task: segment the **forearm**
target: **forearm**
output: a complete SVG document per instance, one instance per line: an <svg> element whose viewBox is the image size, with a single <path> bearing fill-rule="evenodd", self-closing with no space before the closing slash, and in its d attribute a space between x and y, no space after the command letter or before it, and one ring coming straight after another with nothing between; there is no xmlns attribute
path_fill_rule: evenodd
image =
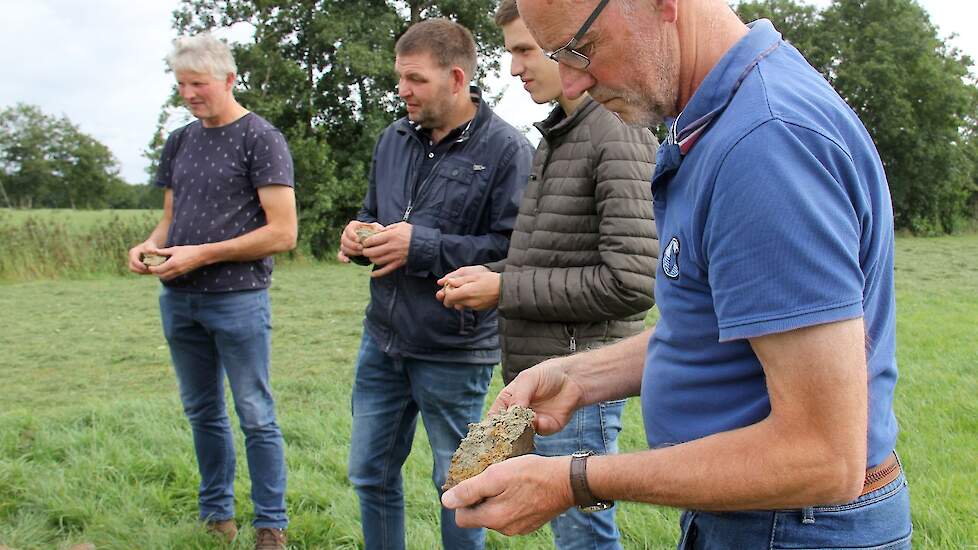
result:
<svg viewBox="0 0 978 550"><path fill-rule="evenodd" d="M165 247L171 221L169 216L164 215L157 225L144 242L148 243L157 248L161 248Z"/></svg>
<svg viewBox="0 0 978 550"><path fill-rule="evenodd" d="M543 268L514 271L503 274L499 310L508 317L541 322L593 322L620 319L646 311L653 306L653 276L616 269L606 264L587 266ZM650 261L645 271L650 274L653 269ZM536 301L535 297L545 297L545 302Z"/></svg>
<svg viewBox="0 0 978 550"><path fill-rule="evenodd" d="M849 502L858 494L850 480L861 475L847 468L838 450L826 440L808 436L788 426L780 426L770 418L751 426L678 445L642 452L613 456L594 457L588 461L588 482L597 497L701 510L721 511L795 508L815 505Z"/></svg>
<svg viewBox="0 0 978 550"><path fill-rule="evenodd" d="M565 374L580 387L582 393L580 406L584 406L610 400L621 399L639 395L641 386L648 343L654 332L654 327L641 333L608 346L587 352L567 356L560 359L564 364Z"/></svg>
<svg viewBox="0 0 978 550"><path fill-rule="evenodd" d="M706 510L774 509L849 502L861 492L867 464L868 386L863 322L858 318L754 338L749 341L763 366L771 413L756 424L673 446L595 462L593 487L598 496Z"/></svg>
<svg viewBox="0 0 978 550"><path fill-rule="evenodd" d="M211 264L225 262L245 262L257 260L282 252L294 249L296 242L296 233L294 229L270 225L266 225L253 231L230 240L201 245L206 264Z"/></svg>

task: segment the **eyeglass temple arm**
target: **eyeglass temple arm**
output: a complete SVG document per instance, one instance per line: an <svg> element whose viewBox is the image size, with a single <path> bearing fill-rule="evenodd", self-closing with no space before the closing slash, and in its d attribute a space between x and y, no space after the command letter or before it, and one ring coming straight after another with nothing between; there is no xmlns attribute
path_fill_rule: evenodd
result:
<svg viewBox="0 0 978 550"><path fill-rule="evenodd" d="M579 41L591 26L595 20L600 14L604 7L610 0L601 0L598 5L575 36L573 40L575 43Z"/></svg>

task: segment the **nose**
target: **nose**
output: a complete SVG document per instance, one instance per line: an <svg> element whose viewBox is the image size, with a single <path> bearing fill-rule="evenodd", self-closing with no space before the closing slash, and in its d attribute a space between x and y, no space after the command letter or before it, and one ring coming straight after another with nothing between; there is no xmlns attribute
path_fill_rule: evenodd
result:
<svg viewBox="0 0 978 550"><path fill-rule="evenodd" d="M597 84L596 80L589 72L575 69L562 63L558 65L561 79L561 83L565 97L569 99L576 99L588 90Z"/></svg>
<svg viewBox="0 0 978 550"><path fill-rule="evenodd" d="M398 96L402 98L406 98L411 95L410 88L408 84L404 80L400 80L398 84L397 90Z"/></svg>
<svg viewBox="0 0 978 550"><path fill-rule="evenodd" d="M192 91L192 87L183 85L178 85L178 92L181 97L185 100L190 100L194 95Z"/></svg>
<svg viewBox="0 0 978 550"><path fill-rule="evenodd" d="M524 67L522 63L518 60L516 56L511 57L511 64L510 71L512 76L520 76L524 71Z"/></svg>

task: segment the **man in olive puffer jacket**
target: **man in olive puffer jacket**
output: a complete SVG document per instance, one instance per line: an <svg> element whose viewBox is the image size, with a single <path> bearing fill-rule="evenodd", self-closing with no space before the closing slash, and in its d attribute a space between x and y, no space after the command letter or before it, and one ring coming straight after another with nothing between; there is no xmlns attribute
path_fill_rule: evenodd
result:
<svg viewBox="0 0 978 550"><path fill-rule="evenodd" d="M647 311L654 305L653 286L659 247L654 223L650 182L658 142L647 129L629 127L587 95L572 101L562 95L558 64L549 59L534 41L516 11L515 0L502 1L495 20L504 31L506 48L512 55L512 75L520 77L535 103L558 102L546 120L536 124L543 136L535 154L532 172L521 203L507 258L484 266L467 266L448 274L438 282L444 287L437 296L448 307L479 309L498 307L505 383L511 382L518 373L546 359L598 347L642 332ZM603 403L580 409L562 432L536 439L537 453L548 456L562 456L589 450L600 454L616 452L623 401ZM613 510L571 510L550 522L559 550L578 548L621 548Z"/></svg>

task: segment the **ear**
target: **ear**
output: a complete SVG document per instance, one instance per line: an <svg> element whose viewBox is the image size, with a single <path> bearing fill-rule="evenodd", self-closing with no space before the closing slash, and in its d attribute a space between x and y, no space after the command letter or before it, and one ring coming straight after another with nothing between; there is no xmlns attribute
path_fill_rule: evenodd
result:
<svg viewBox="0 0 978 550"><path fill-rule="evenodd" d="M469 79L461 68L457 66L453 66L451 70L452 87L453 93L467 92L468 90Z"/></svg>
<svg viewBox="0 0 978 550"><path fill-rule="evenodd" d="M225 87L226 91L230 91L234 86L236 79L237 74L233 73L228 73L225 79Z"/></svg>

